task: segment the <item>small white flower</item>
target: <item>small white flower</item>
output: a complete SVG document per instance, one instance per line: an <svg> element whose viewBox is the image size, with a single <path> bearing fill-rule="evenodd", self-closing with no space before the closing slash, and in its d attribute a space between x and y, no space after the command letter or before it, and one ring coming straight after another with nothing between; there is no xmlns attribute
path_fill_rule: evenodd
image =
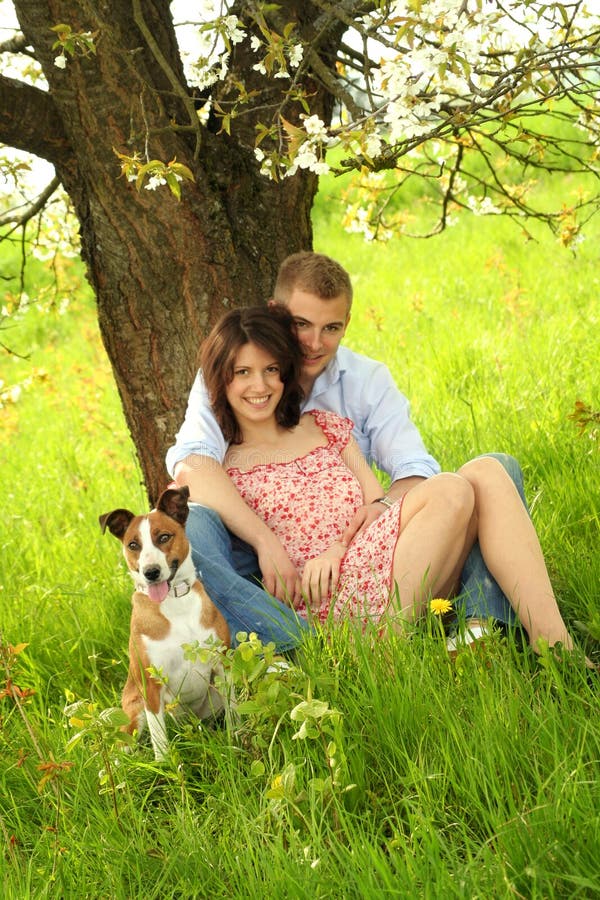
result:
<svg viewBox="0 0 600 900"><path fill-rule="evenodd" d="M265 156L264 152L258 147L254 149L254 154L257 161L261 162L264 160Z"/></svg>
<svg viewBox="0 0 600 900"><path fill-rule="evenodd" d="M303 47L300 43L296 43L291 46L288 51L288 57L290 64L293 68L297 68L300 64L303 58Z"/></svg>
<svg viewBox="0 0 600 900"><path fill-rule="evenodd" d="M54 65L61 69L66 69L67 59L64 53L62 53L54 59Z"/></svg>
<svg viewBox="0 0 600 900"><path fill-rule="evenodd" d="M315 114L304 119L304 127L307 133L308 134L316 138L325 139L327 138L327 132L323 121Z"/></svg>
<svg viewBox="0 0 600 900"><path fill-rule="evenodd" d="M211 100L208 100L201 108L197 110L197 115L199 120L201 124L206 125L208 122L209 117L212 104Z"/></svg>
<svg viewBox="0 0 600 900"><path fill-rule="evenodd" d="M228 15L224 19L225 32L234 45L243 41L246 32L240 27L238 18L234 15Z"/></svg>
<svg viewBox="0 0 600 900"><path fill-rule="evenodd" d="M166 180L163 176L156 174L152 174L144 186L146 190L156 190L160 186L166 184Z"/></svg>
<svg viewBox="0 0 600 900"><path fill-rule="evenodd" d="M378 134L371 134L367 137L366 142L365 151L370 158L375 158L380 155L382 148L382 141Z"/></svg>
<svg viewBox="0 0 600 900"><path fill-rule="evenodd" d="M250 44L253 51L257 51L262 46L262 42L261 41L256 35L252 35Z"/></svg>

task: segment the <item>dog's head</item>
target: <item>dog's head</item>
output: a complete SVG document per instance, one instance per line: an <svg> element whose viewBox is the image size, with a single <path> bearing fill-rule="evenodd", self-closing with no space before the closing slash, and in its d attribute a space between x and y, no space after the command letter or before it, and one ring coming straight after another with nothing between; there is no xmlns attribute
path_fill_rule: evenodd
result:
<svg viewBox="0 0 600 900"><path fill-rule="evenodd" d="M136 515L129 510L120 508L100 516L99 521L103 533L108 530L122 542L125 559L136 585L155 602L162 602L168 594L169 588L179 568L189 555L190 551L184 528L188 515L189 488L168 488L160 496L156 508L146 515Z"/></svg>

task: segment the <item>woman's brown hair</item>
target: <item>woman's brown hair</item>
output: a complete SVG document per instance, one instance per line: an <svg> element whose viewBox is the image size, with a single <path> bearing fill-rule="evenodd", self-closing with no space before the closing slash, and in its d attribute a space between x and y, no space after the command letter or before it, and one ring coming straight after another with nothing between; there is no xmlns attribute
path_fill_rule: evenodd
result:
<svg viewBox="0 0 600 900"><path fill-rule="evenodd" d="M268 306L235 309L225 314L214 327L202 345L200 359L203 376L215 416L226 441L233 444L241 443L242 437L238 423L226 397L226 389L233 379L236 355L245 344L252 343L272 354L280 368L280 378L285 388L275 412L277 423L287 428L297 425L300 417L300 408L303 392L299 382L302 362L302 354L294 329L294 319L285 307L275 304Z"/></svg>

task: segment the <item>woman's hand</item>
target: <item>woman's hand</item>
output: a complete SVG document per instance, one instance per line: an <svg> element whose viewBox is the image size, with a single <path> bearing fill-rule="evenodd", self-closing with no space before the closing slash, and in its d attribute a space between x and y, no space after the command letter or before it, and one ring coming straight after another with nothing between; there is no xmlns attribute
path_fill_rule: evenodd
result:
<svg viewBox="0 0 600 900"><path fill-rule="evenodd" d="M341 541L337 541L319 556L307 561L302 576L302 592L309 606L315 611L321 608L322 603L337 586L339 579L341 562L348 546Z"/></svg>
<svg viewBox="0 0 600 900"><path fill-rule="evenodd" d="M300 577L295 567L278 538L271 534L268 541L261 541L256 548L257 556L264 586L266 591L294 609L302 600Z"/></svg>

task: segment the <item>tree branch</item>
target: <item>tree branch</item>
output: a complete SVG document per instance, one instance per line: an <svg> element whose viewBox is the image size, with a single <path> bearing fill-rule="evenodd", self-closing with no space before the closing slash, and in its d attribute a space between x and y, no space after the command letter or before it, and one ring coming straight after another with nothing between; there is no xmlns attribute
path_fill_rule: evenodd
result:
<svg viewBox="0 0 600 900"><path fill-rule="evenodd" d="M0 44L0 53L13 53L15 54L22 53L33 58L35 58L33 51L27 49L29 45L25 35L21 33L17 33L11 38L1 43Z"/></svg>
<svg viewBox="0 0 600 900"><path fill-rule="evenodd" d="M14 209L0 217L0 226L13 223L16 227L20 227L24 225L33 218L43 209L50 198L60 184L60 180L56 175L33 202L27 206L20 214L15 213Z"/></svg>
<svg viewBox="0 0 600 900"><path fill-rule="evenodd" d="M0 75L0 141L14 148L28 152L45 159L58 166L65 165L71 156L71 150L60 119L56 111L51 95L47 92L21 81Z"/></svg>
<svg viewBox="0 0 600 900"><path fill-rule="evenodd" d="M144 19L140 0L132 0L133 16L134 21L141 33L156 61L167 78L175 94L182 101L190 119L190 124L196 133L196 142L194 158L198 159L201 143L201 128L193 99L172 69Z"/></svg>

